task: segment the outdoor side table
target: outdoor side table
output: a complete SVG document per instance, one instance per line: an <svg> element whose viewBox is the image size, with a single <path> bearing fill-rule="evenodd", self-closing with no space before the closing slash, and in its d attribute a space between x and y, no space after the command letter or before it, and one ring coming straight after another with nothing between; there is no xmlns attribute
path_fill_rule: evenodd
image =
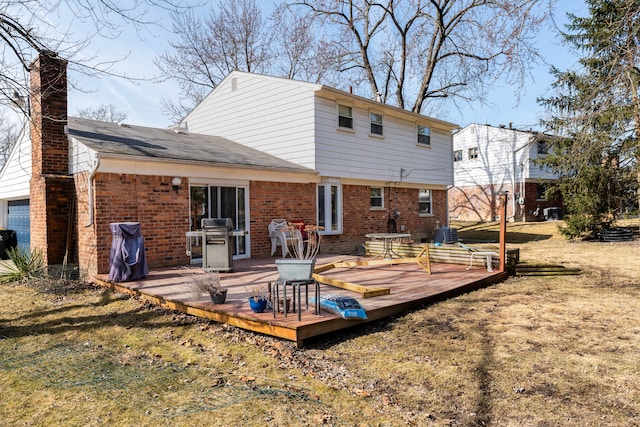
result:
<svg viewBox="0 0 640 427"><path fill-rule="evenodd" d="M309 285L315 285L314 315L320 315L320 294L319 283L315 279L295 280L284 280L278 279L274 284L274 301L272 301L273 313L274 319L279 308L280 287L282 286L283 294L283 309L284 317L287 318L287 306L286 302L287 294L287 287L291 285L293 292L292 311L297 311L298 317L298 321L301 321L301 287L305 286L305 291L306 309L309 310L309 293L308 289ZM297 304L296 301L296 290L297 292Z"/></svg>
<svg viewBox="0 0 640 427"><path fill-rule="evenodd" d="M411 234L407 233L370 233L365 235L365 237L375 240L382 240L383 244L383 250L371 258L374 259L380 257L384 259L391 259L395 257L398 258L403 258L393 250L393 241L411 237Z"/></svg>

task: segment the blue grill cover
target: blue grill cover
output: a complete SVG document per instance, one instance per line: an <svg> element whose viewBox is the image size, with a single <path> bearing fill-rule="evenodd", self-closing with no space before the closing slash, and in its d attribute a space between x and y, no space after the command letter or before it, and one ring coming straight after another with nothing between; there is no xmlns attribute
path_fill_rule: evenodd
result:
<svg viewBox="0 0 640 427"><path fill-rule="evenodd" d="M145 277L148 273L148 267L145 254L144 239L141 233L141 228L139 222L127 222L123 223L111 223L110 226L113 238L109 261L110 268L109 279L115 282L121 282L135 280Z"/></svg>

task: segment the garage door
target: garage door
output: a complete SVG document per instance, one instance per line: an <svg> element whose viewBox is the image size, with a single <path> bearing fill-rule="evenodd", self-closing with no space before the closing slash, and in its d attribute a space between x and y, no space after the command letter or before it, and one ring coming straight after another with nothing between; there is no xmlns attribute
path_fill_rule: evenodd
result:
<svg viewBox="0 0 640 427"><path fill-rule="evenodd" d="M16 231L18 243L18 246L22 249L28 251L30 250L30 228L29 199L24 200L10 201L8 203L8 218L7 229Z"/></svg>

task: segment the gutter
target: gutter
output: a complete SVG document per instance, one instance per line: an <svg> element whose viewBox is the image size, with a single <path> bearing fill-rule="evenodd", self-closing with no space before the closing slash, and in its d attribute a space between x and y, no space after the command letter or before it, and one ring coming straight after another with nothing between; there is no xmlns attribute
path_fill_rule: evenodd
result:
<svg viewBox="0 0 640 427"><path fill-rule="evenodd" d="M87 179L87 187L88 207L88 211L89 219L87 224L85 224L85 227L91 227L94 223L94 205L93 188L93 184L94 178L96 174L100 164L100 159L96 156L94 164Z"/></svg>

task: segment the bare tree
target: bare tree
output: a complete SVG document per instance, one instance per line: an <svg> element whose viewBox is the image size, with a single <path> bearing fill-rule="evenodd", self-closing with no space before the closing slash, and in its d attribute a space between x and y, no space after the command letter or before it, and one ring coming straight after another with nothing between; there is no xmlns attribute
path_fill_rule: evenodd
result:
<svg viewBox="0 0 640 427"><path fill-rule="evenodd" d="M165 78L171 78L177 81L182 91L182 98L179 103L168 100L163 100L163 112L174 119L180 118L196 104L228 74L234 70L263 73L268 70L271 57L269 32L261 11L254 0L227 0L219 2L217 9L211 6L208 17L201 19L192 12L172 14L173 32L179 37L179 41L169 42L171 50L160 54L155 62Z"/></svg>
<svg viewBox="0 0 640 427"><path fill-rule="evenodd" d="M69 67L82 73L96 75L116 75L113 70L113 64L129 54L125 51L122 58L98 59L87 52L87 48L94 37L117 38L125 28L134 28L139 34L152 28L159 28L159 23L147 17L152 8L161 8L166 10L179 11L185 9L179 4L182 0L143 0L132 0L125 6L114 0L91 1L87 0L0 0L0 98L13 99L16 93L25 99L29 98L27 81L30 63L39 54L45 52L55 52L61 57L68 60ZM81 24L89 24L92 30L89 34L75 32ZM24 113L28 114L26 102Z"/></svg>
<svg viewBox="0 0 640 427"><path fill-rule="evenodd" d="M299 8L293 8L285 4L281 4L270 17L271 23L269 30L273 37L271 47L273 51L272 56L275 60L272 65L271 73L277 76L314 82L325 82L331 79L335 64L338 59L330 42L324 38L322 28L318 28L317 23L311 15Z"/></svg>
<svg viewBox="0 0 640 427"><path fill-rule="evenodd" d="M179 39L170 43L170 49L158 56L155 62L165 79L176 79L182 92L179 102L163 100L163 112L174 120L179 120L187 113L228 74L234 70L269 74L281 77L318 82L331 82L335 74L335 65L338 59L328 35L324 35L323 29L318 27L319 21L302 9L288 7L284 2L277 6L269 18L265 19L255 0L220 0L216 7L212 7L207 17L200 17L193 13L173 14L173 31Z"/></svg>
<svg viewBox="0 0 640 427"><path fill-rule="evenodd" d="M19 137L20 131L20 125L13 121L8 120L5 114L0 113L0 171L7 160L12 149Z"/></svg>
<svg viewBox="0 0 640 427"><path fill-rule="evenodd" d="M128 113L119 109L114 104L102 104L97 107L89 107L77 110L76 114L80 117L99 121L115 123L121 123L128 117Z"/></svg>
<svg viewBox="0 0 640 427"><path fill-rule="evenodd" d="M485 98L492 83L501 76L517 89L522 88L531 66L540 59L535 46L535 37L548 17L553 0L314 0L303 0L296 3L306 8L336 35L331 44L339 55L340 61L337 65L345 80L355 83L366 82L369 95L415 112L423 112L426 101L433 98L455 98L473 101Z"/></svg>

